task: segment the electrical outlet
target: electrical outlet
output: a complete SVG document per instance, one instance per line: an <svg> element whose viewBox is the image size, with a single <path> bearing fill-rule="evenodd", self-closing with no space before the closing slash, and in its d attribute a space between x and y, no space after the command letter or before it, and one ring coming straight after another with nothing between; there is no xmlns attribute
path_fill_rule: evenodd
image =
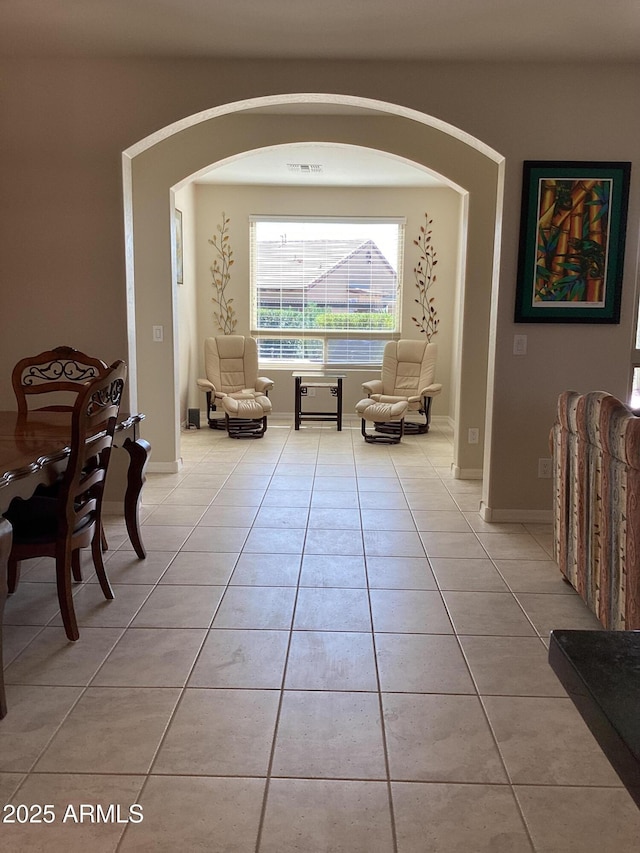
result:
<svg viewBox="0 0 640 853"><path fill-rule="evenodd" d="M552 460L549 458L539 458L538 463L538 478L543 478L548 479L552 477Z"/></svg>
<svg viewBox="0 0 640 853"><path fill-rule="evenodd" d="M469 428L468 433L468 444L478 444L479 440L479 428Z"/></svg>
<svg viewBox="0 0 640 853"><path fill-rule="evenodd" d="M163 342L163 334L164 330L162 325L156 325L152 327L152 338L154 342Z"/></svg>

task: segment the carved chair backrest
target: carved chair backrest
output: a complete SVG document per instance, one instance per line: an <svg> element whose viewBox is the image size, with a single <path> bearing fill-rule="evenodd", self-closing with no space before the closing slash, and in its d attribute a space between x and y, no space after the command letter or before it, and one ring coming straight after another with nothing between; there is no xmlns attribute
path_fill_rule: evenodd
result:
<svg viewBox="0 0 640 853"><path fill-rule="evenodd" d="M12 373L12 383L17 402L19 412L25 415L30 408L39 411L71 411L79 394L86 383L102 375L109 369L107 363L99 359L67 346L61 346L21 359L15 366ZM47 405L30 405L30 401L43 403Z"/></svg>

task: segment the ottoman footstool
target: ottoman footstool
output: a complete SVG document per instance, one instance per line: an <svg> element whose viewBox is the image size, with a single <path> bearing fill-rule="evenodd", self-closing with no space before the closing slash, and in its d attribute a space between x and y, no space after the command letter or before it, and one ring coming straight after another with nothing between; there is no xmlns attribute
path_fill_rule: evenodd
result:
<svg viewBox="0 0 640 853"><path fill-rule="evenodd" d="M396 444L400 442L404 432L404 419L409 404L405 401L390 403L377 402L367 398L356 403L356 412L361 418L361 432L366 442L375 443ZM386 424L393 423L398 425L398 432L380 434L368 433L366 427L367 420L377 424Z"/></svg>
<svg viewBox="0 0 640 853"><path fill-rule="evenodd" d="M261 438L267 430L267 416L272 410L271 400L264 395L255 394L243 396L238 394L224 396L221 401L225 416L228 435L232 438Z"/></svg>

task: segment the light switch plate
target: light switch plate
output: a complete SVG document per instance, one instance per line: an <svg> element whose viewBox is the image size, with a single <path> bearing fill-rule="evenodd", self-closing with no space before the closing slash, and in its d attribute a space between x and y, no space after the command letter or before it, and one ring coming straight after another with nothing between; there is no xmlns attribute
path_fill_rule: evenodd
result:
<svg viewBox="0 0 640 853"><path fill-rule="evenodd" d="M513 354L519 356L523 356L527 354L527 336L522 334L515 334L513 341Z"/></svg>

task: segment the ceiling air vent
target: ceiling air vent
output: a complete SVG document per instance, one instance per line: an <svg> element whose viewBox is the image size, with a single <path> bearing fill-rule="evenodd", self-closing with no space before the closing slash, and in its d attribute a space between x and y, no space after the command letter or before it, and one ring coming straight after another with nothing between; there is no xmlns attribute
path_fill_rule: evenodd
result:
<svg viewBox="0 0 640 853"><path fill-rule="evenodd" d="M289 163L287 165L288 170L294 173L301 174L318 174L322 173L323 169L322 165L318 164Z"/></svg>

